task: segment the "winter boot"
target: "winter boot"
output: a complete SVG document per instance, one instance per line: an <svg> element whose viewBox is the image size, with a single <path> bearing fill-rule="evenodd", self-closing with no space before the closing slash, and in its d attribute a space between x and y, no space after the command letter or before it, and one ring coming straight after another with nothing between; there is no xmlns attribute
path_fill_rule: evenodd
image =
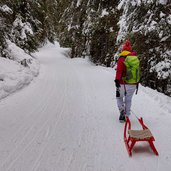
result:
<svg viewBox="0 0 171 171"><path fill-rule="evenodd" d="M120 113L119 119L120 123L124 123L126 119L125 116L125 111L123 109Z"/></svg>

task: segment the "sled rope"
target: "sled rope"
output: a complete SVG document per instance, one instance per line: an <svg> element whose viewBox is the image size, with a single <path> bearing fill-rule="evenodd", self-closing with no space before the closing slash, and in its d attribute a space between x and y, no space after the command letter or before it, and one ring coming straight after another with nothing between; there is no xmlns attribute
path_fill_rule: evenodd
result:
<svg viewBox="0 0 171 171"><path fill-rule="evenodd" d="M132 109L131 112L138 120L139 118L135 113L135 111L134 113Z"/></svg>

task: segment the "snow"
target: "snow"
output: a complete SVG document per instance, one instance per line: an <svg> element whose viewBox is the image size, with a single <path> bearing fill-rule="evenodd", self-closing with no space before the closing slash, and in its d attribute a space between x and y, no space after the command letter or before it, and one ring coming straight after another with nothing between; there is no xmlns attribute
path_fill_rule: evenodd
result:
<svg viewBox="0 0 171 171"><path fill-rule="evenodd" d="M129 158L123 140L123 133L124 125L118 122L119 113L116 106L114 81L115 70L112 68L107 68L93 65L87 58L83 59L78 58L72 59L65 56L69 51L69 49L60 48L57 42L55 45L49 44L33 55L40 61L40 71L38 76L29 85L17 92L1 100L0 105L0 170L5 171L9 170L40 171L126 171L130 170L147 171L160 171L162 170L169 171L171 167L171 148L170 144L171 140L170 132L171 116L171 98L146 87L140 86L138 95L134 95L132 109L137 116L142 116L146 124L150 129L156 139L155 144L159 152L159 157L155 156L149 147L145 142L136 145L133 151L133 156ZM11 78L15 76L20 77L17 73L20 68L18 64L14 64L5 59L1 59L0 64L0 68L7 70L1 75L4 79L9 67L13 70L8 72L13 74ZM137 120L132 113L130 118L132 123L132 127L138 129L139 125Z"/></svg>
<svg viewBox="0 0 171 171"><path fill-rule="evenodd" d="M13 60L0 57L0 99L1 99L9 95L19 89L29 84L36 75L37 77L39 70L39 62L35 59L28 55L21 49L15 45L15 44L8 40L7 39L8 48L9 49L7 49L12 59ZM29 66L25 67L22 64L21 66L21 61L23 60L25 59L28 65Z"/></svg>
<svg viewBox="0 0 171 171"><path fill-rule="evenodd" d="M168 1L169 0L159 0L159 3L163 5L166 5Z"/></svg>
<svg viewBox="0 0 171 171"><path fill-rule="evenodd" d="M151 72L155 70L157 73L157 77L160 79L161 78L165 79L169 77L170 74L171 76L171 70L170 72L171 65L171 61L169 60L165 60L163 61L162 61L158 63L152 67L151 66L150 72Z"/></svg>
<svg viewBox="0 0 171 171"><path fill-rule="evenodd" d="M31 58L30 55L26 54L23 49L22 49L17 46L16 45L16 44L11 42L10 40L6 40L7 44L7 51L8 51L11 58L12 59L18 62L19 62L24 59L30 59Z"/></svg>
<svg viewBox="0 0 171 171"><path fill-rule="evenodd" d="M15 20L13 24L14 27L12 32L14 32L14 31L17 27L21 27L21 37L19 38L24 39L26 39L27 38L26 33L28 34L28 33L32 35L33 35L33 31L30 23L28 22L24 22L23 24L21 16L18 16Z"/></svg>
<svg viewBox="0 0 171 171"><path fill-rule="evenodd" d="M126 0L121 0L119 4L118 5L118 10L122 10L120 9L123 8L124 3L125 5Z"/></svg>
<svg viewBox="0 0 171 171"><path fill-rule="evenodd" d="M147 4L151 4L155 2L156 2L157 5L158 3L164 5L166 5L168 2L168 0L154 0L156 1L152 0L132 0L131 2L132 6L136 6L136 5L140 6L142 3ZM125 0L120 0L119 7L118 5L119 9L123 7L121 6L127 1Z"/></svg>
<svg viewBox="0 0 171 171"><path fill-rule="evenodd" d="M167 15L165 14L161 11L160 14L160 18L165 17Z"/></svg>
<svg viewBox="0 0 171 171"><path fill-rule="evenodd" d="M142 25L138 25L136 20L135 19L137 18L136 9L138 9L137 6L145 5L153 5L155 1L157 5L158 4L166 5L169 2L166 0L156 0L158 1L150 0L126 0L120 0L118 7L119 10L122 10L122 14L118 23L119 30L117 38L117 43L119 43L123 41L128 33L133 32L131 33L139 32L143 32L145 36L146 35L151 32L155 31L159 32L162 30L160 25L164 25L164 23L166 23L171 24L171 15L169 14L168 16L162 12L161 11L159 15L160 17L160 21L157 22L153 20L155 12L151 9L147 12L146 17L146 18L143 23L140 24ZM132 30L130 27L129 28L130 24L128 23L133 23L131 22L135 22L132 24L133 26ZM163 34L160 34L160 38L162 38Z"/></svg>
<svg viewBox="0 0 171 171"><path fill-rule="evenodd" d="M148 30L148 31L152 32L150 31L156 30L157 22L156 22L152 20L150 24L150 26Z"/></svg>
<svg viewBox="0 0 171 171"><path fill-rule="evenodd" d="M76 8L77 6L78 8L81 4L81 0L77 0Z"/></svg>
<svg viewBox="0 0 171 171"><path fill-rule="evenodd" d="M107 9L103 9L102 12L101 17L103 17L109 15L109 11L108 13Z"/></svg>
<svg viewBox="0 0 171 171"><path fill-rule="evenodd" d="M170 36L166 36L162 38L160 42L166 41L166 40L170 38Z"/></svg>
<svg viewBox="0 0 171 171"><path fill-rule="evenodd" d="M169 23L171 26L171 13L167 18L168 25Z"/></svg>
<svg viewBox="0 0 171 171"><path fill-rule="evenodd" d="M0 6L0 11L11 14L13 13L12 9L7 6L8 5L2 5L4 6Z"/></svg>

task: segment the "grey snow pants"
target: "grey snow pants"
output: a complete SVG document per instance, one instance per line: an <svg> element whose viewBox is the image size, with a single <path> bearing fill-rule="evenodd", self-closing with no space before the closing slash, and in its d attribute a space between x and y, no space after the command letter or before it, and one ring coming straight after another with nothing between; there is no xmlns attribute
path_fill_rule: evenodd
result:
<svg viewBox="0 0 171 171"><path fill-rule="evenodd" d="M125 84L125 88L123 84L119 85L122 87L119 88L120 96L118 97L116 97L117 103L118 108L120 112L124 110L127 116L129 116L131 113L131 109L132 97L136 89L136 85L131 85ZM126 91L126 96L125 93L125 89Z"/></svg>

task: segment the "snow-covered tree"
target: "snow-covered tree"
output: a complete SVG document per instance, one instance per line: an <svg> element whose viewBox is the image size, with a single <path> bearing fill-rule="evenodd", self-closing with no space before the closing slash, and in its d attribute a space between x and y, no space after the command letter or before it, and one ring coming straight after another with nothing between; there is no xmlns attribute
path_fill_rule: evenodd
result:
<svg viewBox="0 0 171 171"><path fill-rule="evenodd" d="M171 43L170 45L171 39L171 5L169 0L157 0L153 1L145 0L141 1L137 0L121 0L118 6L119 9L122 9L123 12L120 18L119 25L120 30L117 38L117 42L119 45L127 38L131 39L133 44L134 49L138 52L141 60L142 78L142 83L153 88L158 90L166 94L171 95Z"/></svg>
<svg viewBox="0 0 171 171"><path fill-rule="evenodd" d="M12 9L7 6L8 5L2 4L2 6L0 2L0 56L3 57L9 57L9 55L6 49L7 49L6 37L10 34L11 27L10 22L11 24L12 16L13 12Z"/></svg>
<svg viewBox="0 0 171 171"><path fill-rule="evenodd" d="M72 57L83 56L87 54L90 55L90 59L97 64L104 64L110 66L113 57L116 35L116 33L118 30L117 24L119 11L116 9L118 1L113 0L109 1L94 0L92 1L86 0L84 1L79 0L68 3L67 8L65 8L62 16L59 23L59 27L61 27L59 34L60 41L62 45L72 47Z"/></svg>

